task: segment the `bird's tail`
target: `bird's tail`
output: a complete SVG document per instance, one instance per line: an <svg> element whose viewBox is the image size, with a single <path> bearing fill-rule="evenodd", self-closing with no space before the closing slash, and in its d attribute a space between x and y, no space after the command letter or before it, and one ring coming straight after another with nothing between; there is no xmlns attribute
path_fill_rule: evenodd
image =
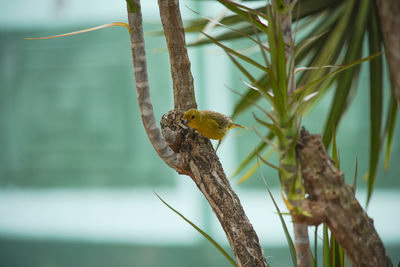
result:
<svg viewBox="0 0 400 267"><path fill-rule="evenodd" d="M232 126L229 128L241 128L246 129L248 128L239 124L233 123L232 122Z"/></svg>

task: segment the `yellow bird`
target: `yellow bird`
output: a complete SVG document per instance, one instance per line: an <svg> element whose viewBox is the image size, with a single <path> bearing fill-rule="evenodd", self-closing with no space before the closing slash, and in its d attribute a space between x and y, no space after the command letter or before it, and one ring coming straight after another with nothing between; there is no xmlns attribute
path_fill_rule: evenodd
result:
<svg viewBox="0 0 400 267"><path fill-rule="evenodd" d="M206 110L201 110L191 109L186 111L183 117L184 123L190 127L197 130L203 136L210 139L219 140L216 150L217 150L223 138L231 128L238 128L248 129L241 125L232 122L232 120L227 116L223 114L217 112Z"/></svg>

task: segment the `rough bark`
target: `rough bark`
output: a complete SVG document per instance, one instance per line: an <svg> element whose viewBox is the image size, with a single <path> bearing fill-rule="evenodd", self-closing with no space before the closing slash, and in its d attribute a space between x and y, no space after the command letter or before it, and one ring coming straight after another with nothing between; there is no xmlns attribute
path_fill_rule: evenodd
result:
<svg viewBox="0 0 400 267"><path fill-rule="evenodd" d="M300 162L305 189L309 195L309 199L304 204L305 210L311 213L312 217L303 216L296 219L305 223L316 225L320 223L325 222L349 258L354 267L361 266L394 266L387 255L383 244L374 227L373 222L364 211L357 200L351 187L344 182L344 176L342 172L336 168L333 162L329 157L323 145L319 135L310 135L303 127L297 148L298 161Z"/></svg>
<svg viewBox="0 0 400 267"><path fill-rule="evenodd" d="M207 199L220 222L226 234L239 266L268 266L263 254L257 235L247 217L237 196L231 187L227 178L209 140L181 124L181 117L184 110L196 106L193 87L193 80L190 70L190 63L187 55L183 29L177 1L159 1L162 19L171 60L171 72L173 77L175 109L162 117L161 121L162 135L155 121L148 83L140 4L140 0L127 0L129 25L133 31L131 35L132 50L137 96L144 126L151 142L162 159L179 173L189 175Z"/></svg>
<svg viewBox="0 0 400 267"><path fill-rule="evenodd" d="M175 139L166 139L173 142L170 144L173 149L178 151L185 161L185 173L189 175L206 198L221 224L237 260L239 266L268 266L266 261L256 233L245 213L238 197L233 190L224 172L219 160L212 146L211 142L190 128L185 129L178 125L177 120L181 115L171 111L168 114L164 115L161 124L164 132L176 133L170 136L178 137Z"/></svg>
<svg viewBox="0 0 400 267"><path fill-rule="evenodd" d="M400 40L400 1L396 0L376 0L377 7L378 7L382 33L383 34L386 51L386 57L388 62L390 73L390 77L393 89L394 95L396 96L398 104L400 105Z"/></svg>
<svg viewBox="0 0 400 267"><path fill-rule="evenodd" d="M185 40L185 35L180 12L178 1L162 0L158 0L160 14L165 36L170 36L170 38L166 38L167 45L169 53L172 79L173 80L174 94L174 109L177 111L184 111L193 108L197 108L194 91L193 78L190 69L191 64L188 57Z"/></svg>

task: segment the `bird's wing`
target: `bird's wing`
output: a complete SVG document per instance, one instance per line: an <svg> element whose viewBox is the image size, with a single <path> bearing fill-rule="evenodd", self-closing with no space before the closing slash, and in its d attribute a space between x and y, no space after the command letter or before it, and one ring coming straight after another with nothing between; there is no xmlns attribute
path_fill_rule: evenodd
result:
<svg viewBox="0 0 400 267"><path fill-rule="evenodd" d="M223 114L217 112L206 110L203 111L206 116L214 121L218 127L222 129L225 128L230 127L228 126L232 123L231 119Z"/></svg>

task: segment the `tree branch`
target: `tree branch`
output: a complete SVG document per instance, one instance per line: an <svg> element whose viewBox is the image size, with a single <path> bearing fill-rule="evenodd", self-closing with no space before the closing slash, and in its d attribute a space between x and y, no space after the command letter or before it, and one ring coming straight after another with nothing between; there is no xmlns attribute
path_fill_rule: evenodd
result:
<svg viewBox="0 0 400 267"><path fill-rule="evenodd" d="M204 195L215 213L223 228L237 260L239 266L268 266L264 257L257 235L247 217L244 211L239 199L231 187L217 156L209 140L203 137L193 130L176 127L180 124L181 112L193 107L197 107L194 95L193 79L190 69L190 63L187 53L183 25L180 13L178 0L159 0L159 9L170 57L171 73L173 81L175 109L164 116L161 123L164 135L174 150L179 152L185 160L185 173L190 176Z"/></svg>
<svg viewBox="0 0 400 267"><path fill-rule="evenodd" d="M149 139L155 149L161 158L170 166L174 168L181 165L180 156L172 150L164 139L156 122L151 99L148 79L146 58L145 51L145 45L143 36L142 19L140 0L132 0L127 1L128 7L128 19L130 28L133 30L130 35L131 40L132 56L134 67L134 72L137 96L138 102L143 124Z"/></svg>
<svg viewBox="0 0 400 267"><path fill-rule="evenodd" d="M333 162L329 157L323 145L319 135L310 135L303 127L297 148L297 154L301 167L304 184L306 190L309 195L309 200L316 209L305 209L314 216L308 217L297 218L297 220L312 224L317 224L325 222L351 261L352 266L394 266L386 253L383 244L374 227L373 222L364 211L357 200L351 187L344 182L344 176L342 172L335 167Z"/></svg>
<svg viewBox="0 0 400 267"><path fill-rule="evenodd" d="M185 35L179 7L179 1L158 0L160 14L169 53L172 79L173 80L174 96L174 107L175 111L185 111L191 108L198 108L195 99L193 79L190 69L191 64L188 57L185 40Z"/></svg>
<svg viewBox="0 0 400 267"><path fill-rule="evenodd" d="M188 174L206 198L213 210L219 220L237 260L239 266L252 266L256 267L268 266L266 261L256 233L245 213L238 197L231 187L220 162L212 147L211 141L192 130L188 129L182 131L183 138L179 148L181 156L185 159ZM171 111L162 118L162 127L171 131L175 131L176 127L176 113Z"/></svg>
<svg viewBox="0 0 400 267"><path fill-rule="evenodd" d="M189 108L196 107L193 86L193 80L190 70L190 63L187 54L182 23L178 6L178 1L160 1L160 10L170 55L172 76L174 81L174 90L175 110L163 116L161 121L162 135L156 123L151 102L147 72L140 5L140 0L127 0L129 25L133 31L131 35L131 40L137 96L144 126L151 142L162 159L170 166L182 174L186 174L190 176L207 199L220 222L236 257L239 266L268 266L263 254L258 238L242 207L239 199L231 187L227 178L209 140L203 137L193 130L186 128L180 123L182 112Z"/></svg>

